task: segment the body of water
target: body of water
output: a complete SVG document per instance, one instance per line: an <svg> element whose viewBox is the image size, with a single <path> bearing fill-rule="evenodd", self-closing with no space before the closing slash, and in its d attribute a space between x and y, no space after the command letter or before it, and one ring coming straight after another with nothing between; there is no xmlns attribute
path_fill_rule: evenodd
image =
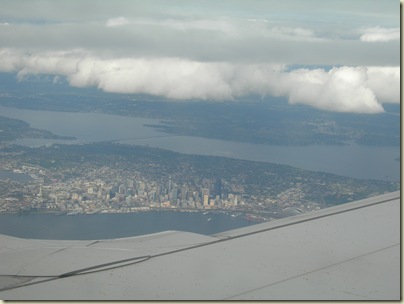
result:
<svg viewBox="0 0 404 304"><path fill-rule="evenodd" d="M400 155L399 147L390 147L368 146L353 144L345 146L318 145L302 146L280 146L245 143L227 141L188 136L174 136L145 127L144 124L158 124L159 120L94 113L76 113L41 111L11 108L0 106L1 115L26 121L34 128L48 130L58 135L72 136L76 137L77 141L65 141L49 139L26 139L18 140L17 143L30 146L36 146L54 143L69 143L107 141L117 141L122 143L155 147L182 153L192 154L222 156L234 158L290 165L299 168L330 173L357 178L396 181L400 181L400 162L396 160Z"/></svg>
<svg viewBox="0 0 404 304"><path fill-rule="evenodd" d="M239 228L255 224L254 222L248 221L241 216L233 217L230 214L210 212L206 214L199 212L152 211L122 214L108 214L76 215L70 216L66 215L38 214L29 214L25 215L11 214L0 214L0 234L4 234L17 237L40 239L72 239L79 240L106 239L128 237L160 232L170 230L186 231L208 235Z"/></svg>
<svg viewBox="0 0 404 304"><path fill-rule="evenodd" d="M18 173L10 171L4 170L0 170L0 179L9 179L13 181L16 181L21 183L25 183L33 180L31 176L27 174L22 173Z"/></svg>

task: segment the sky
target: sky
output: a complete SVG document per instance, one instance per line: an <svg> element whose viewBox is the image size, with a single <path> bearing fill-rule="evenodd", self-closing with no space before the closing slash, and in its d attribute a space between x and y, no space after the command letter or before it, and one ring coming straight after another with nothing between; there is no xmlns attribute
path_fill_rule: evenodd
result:
<svg viewBox="0 0 404 304"><path fill-rule="evenodd" d="M400 87L400 3L396 0L304 0L116 0L112 1L96 0L0 0L0 72L16 73L18 80L23 81L27 75L53 75L55 84L63 78L74 87L96 87L106 92L155 95L174 100L236 101L250 95L262 98L268 96L284 97L292 104L303 104L329 111L365 113L382 113L384 103L399 103Z"/></svg>

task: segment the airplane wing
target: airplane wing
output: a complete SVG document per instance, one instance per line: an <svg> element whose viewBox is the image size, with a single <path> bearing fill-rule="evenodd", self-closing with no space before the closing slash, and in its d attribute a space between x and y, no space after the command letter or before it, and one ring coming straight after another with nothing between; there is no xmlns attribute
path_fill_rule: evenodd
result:
<svg viewBox="0 0 404 304"><path fill-rule="evenodd" d="M81 241L33 240L0 235L0 298L6 300L238 300L400 300L400 192L394 192L347 204L208 236L188 232L170 231L137 237L109 240Z"/></svg>

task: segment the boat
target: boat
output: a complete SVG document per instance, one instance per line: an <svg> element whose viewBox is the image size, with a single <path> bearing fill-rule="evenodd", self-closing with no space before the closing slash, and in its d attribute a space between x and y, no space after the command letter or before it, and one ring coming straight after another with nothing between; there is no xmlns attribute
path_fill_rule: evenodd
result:
<svg viewBox="0 0 404 304"><path fill-rule="evenodd" d="M257 222L263 222L268 220L264 217L257 215L251 214L247 214L246 217L247 220Z"/></svg>

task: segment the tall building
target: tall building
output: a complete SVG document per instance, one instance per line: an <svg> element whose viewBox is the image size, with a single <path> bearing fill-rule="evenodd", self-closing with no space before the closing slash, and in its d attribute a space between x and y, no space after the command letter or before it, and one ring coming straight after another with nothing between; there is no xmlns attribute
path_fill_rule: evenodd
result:
<svg viewBox="0 0 404 304"><path fill-rule="evenodd" d="M178 196L178 190L175 188L171 190L170 195L170 201L174 202L175 201L177 200Z"/></svg>
<svg viewBox="0 0 404 304"><path fill-rule="evenodd" d="M217 178L215 183L214 186L214 195L213 195L214 197L219 196L220 199L222 195L222 190L221 179L219 178Z"/></svg>
<svg viewBox="0 0 404 304"><path fill-rule="evenodd" d="M204 188L202 192L203 204L205 206L209 206L209 196L210 192L209 189L205 188L205 190Z"/></svg>
<svg viewBox="0 0 404 304"><path fill-rule="evenodd" d="M156 200L157 194L156 196L156 191L151 191L149 194L149 199L151 202L155 202Z"/></svg>
<svg viewBox="0 0 404 304"><path fill-rule="evenodd" d="M170 177L168 184L168 191L171 192L172 188L173 185L171 184L173 184L171 179Z"/></svg>
<svg viewBox="0 0 404 304"><path fill-rule="evenodd" d="M186 201L188 197L187 196L188 192L188 188L186 187L182 187L181 189L180 198L181 200Z"/></svg>
<svg viewBox="0 0 404 304"><path fill-rule="evenodd" d="M115 185L111 188L111 192L115 194L116 193L118 193L119 187L116 185Z"/></svg>

